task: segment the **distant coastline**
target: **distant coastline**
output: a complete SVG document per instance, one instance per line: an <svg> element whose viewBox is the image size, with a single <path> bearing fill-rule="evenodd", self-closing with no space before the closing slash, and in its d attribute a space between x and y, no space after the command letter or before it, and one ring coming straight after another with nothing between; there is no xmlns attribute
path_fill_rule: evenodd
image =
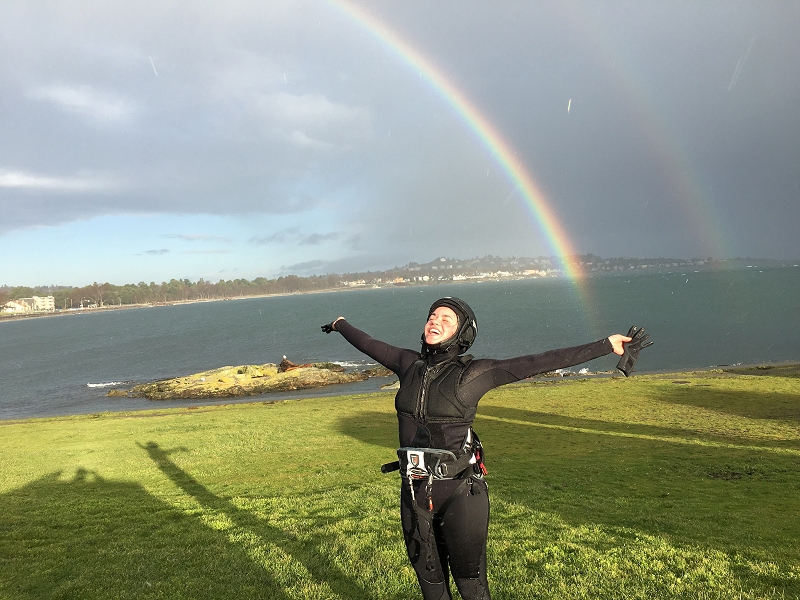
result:
<svg viewBox="0 0 800 600"><path fill-rule="evenodd" d="M162 284L114 286L108 283L80 288L61 288L52 293L58 294L55 306L91 302L91 307L58 309L53 312L19 313L0 313L0 323L34 318L82 314L100 311L159 307L198 303L335 292L391 287L426 286L475 282L549 278L565 278L564 272L558 268L558 259L551 257L527 258L504 258L489 256L468 260L451 259L440 257L426 264L412 263L386 271L302 277L290 276L269 280L258 278L252 282L245 280L221 281L214 285L201 279L197 282L171 280ZM646 274L700 271L798 268L800 262L750 258L720 259L614 258L606 259L590 255L572 257L576 269L586 278L638 275ZM152 301L137 302L123 301L123 296L131 289L143 289L153 297ZM10 297L15 290L47 292L47 288L10 288L4 285L5 297ZM225 293L228 288L241 293Z"/></svg>

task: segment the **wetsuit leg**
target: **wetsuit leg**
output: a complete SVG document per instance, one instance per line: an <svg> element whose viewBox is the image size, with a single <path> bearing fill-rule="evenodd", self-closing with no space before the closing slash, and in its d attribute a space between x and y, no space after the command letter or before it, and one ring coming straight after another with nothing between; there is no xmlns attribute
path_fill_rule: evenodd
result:
<svg viewBox="0 0 800 600"><path fill-rule="evenodd" d="M411 494L406 484L402 486L401 493L401 519L404 538L409 559L414 569L425 600L452 600L449 584L449 573L447 561L447 550L444 544L439 522L431 515L426 519L414 511ZM428 544L434 547L429 551ZM433 528L429 535L429 527Z"/></svg>
<svg viewBox="0 0 800 600"><path fill-rule="evenodd" d="M440 526L449 554L448 559L453 578L463 599L468 600L490 600L486 564L486 547L488 534L489 512L489 501L486 481L477 480L449 500L444 512L440 517Z"/></svg>

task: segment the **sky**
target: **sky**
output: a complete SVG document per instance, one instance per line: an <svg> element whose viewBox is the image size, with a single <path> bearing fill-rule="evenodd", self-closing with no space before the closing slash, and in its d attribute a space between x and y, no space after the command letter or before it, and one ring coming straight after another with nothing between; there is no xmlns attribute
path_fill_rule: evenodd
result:
<svg viewBox="0 0 800 600"><path fill-rule="evenodd" d="M800 0L645 2L616 0L573 2L441 0L213 2L4 0L0 5L0 284L26 285L159 282L173 278L214 280L377 270L438 257L596 255L605 256L800 259Z"/></svg>

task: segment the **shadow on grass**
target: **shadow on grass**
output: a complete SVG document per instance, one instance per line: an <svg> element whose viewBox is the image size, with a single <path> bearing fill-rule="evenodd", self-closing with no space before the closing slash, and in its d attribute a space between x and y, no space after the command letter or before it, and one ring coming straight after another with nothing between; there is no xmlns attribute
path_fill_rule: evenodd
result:
<svg viewBox="0 0 800 600"><path fill-rule="evenodd" d="M205 514L231 522L238 542L231 542L229 531L221 531L153 496L143 486L134 483L105 480L97 473L79 469L72 479L64 480L59 471L0 496L0 597L108 599L151 597L178 599L252 599L287 600L286 581L278 581L259 561L271 561L275 549L306 567L312 583L326 584L338 598L369 598L373 596L332 562L320 547L333 540L318 532L329 516L311 514L313 536L302 540L215 495L172 461L168 455L184 449L164 450L153 442L140 446L172 482L201 505Z"/></svg>
<svg viewBox="0 0 800 600"><path fill-rule="evenodd" d="M479 408L478 419L483 416L521 421L529 423L555 427L582 429L593 431L642 436L678 437L699 436L701 433L678 427L663 427L633 423L617 422L568 416L522 409L494 406L487 406Z"/></svg>
<svg viewBox="0 0 800 600"><path fill-rule="evenodd" d="M71 480L64 481L58 471L0 496L0 596L10 598L53 598L110 599L142 597L210 599L223 598L266 598L281 600L287 598L269 575L223 535L153 496L139 484L105 480L96 473L80 469Z"/></svg>
<svg viewBox="0 0 800 600"><path fill-rule="evenodd" d="M733 415L751 418L791 421L800 424L800 397L796 394L785 392L780 392L723 390L692 383L684 385L678 385L657 397L661 401L676 405L693 406Z"/></svg>
<svg viewBox="0 0 800 600"><path fill-rule="evenodd" d="M769 365L735 368L728 368L724 369L725 372L730 373L744 375L766 376L775 377L800 378L800 364L793 364L789 365Z"/></svg>
<svg viewBox="0 0 800 600"><path fill-rule="evenodd" d="M398 426L396 414L374 411L362 411L342 417L337 423L337 429L341 434L371 445L392 449L392 454L398 448Z"/></svg>
<svg viewBox="0 0 800 600"><path fill-rule="evenodd" d="M719 434L682 427L666 427L574 417L529 410L486 405L479 408L477 420L482 416L521 421L553 427L584 429L604 433L639 436L668 437L686 439L703 439L711 441L747 445L761 445L765 447L800 446L796 441L783 442L775 441L754 443L752 438ZM751 393L722 392L698 387L685 393L682 389L660 398L663 402L695 406L752 418L800 421L800 402L795 395L785 394L760 393L756 396ZM376 411L363 411L340 418L336 428L342 434L367 444L397 450L397 424L395 416Z"/></svg>
<svg viewBox="0 0 800 600"><path fill-rule="evenodd" d="M307 540L302 540L286 531L275 527L247 511L239 508L229 501L214 494L171 460L168 455L178 451L185 451L184 447L168 450L162 449L156 442L149 442L142 447L157 466L174 484L197 501L205 511L225 515L236 527L258 537L259 545L271 544L277 546L287 555L302 564L309 573L313 582L325 582L337 596L344 598L366 598L371 597L365 589L333 563L321 548L330 538L317 533ZM311 529L318 532L319 528L315 527ZM274 598L283 598L281 594Z"/></svg>

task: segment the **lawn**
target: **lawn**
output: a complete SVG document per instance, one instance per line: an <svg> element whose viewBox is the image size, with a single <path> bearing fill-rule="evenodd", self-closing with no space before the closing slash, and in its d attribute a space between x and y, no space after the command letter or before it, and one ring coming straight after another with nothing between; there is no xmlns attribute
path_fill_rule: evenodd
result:
<svg viewBox="0 0 800 600"><path fill-rule="evenodd" d="M395 459L396 425L391 394L369 395L177 409L155 402L153 411L0 422L0 449L5 467L0 473L0 598L130 598L421 599L400 538L397 474L381 475L380 464ZM800 380L792 369L749 374L709 372L528 383L500 388L483 398L475 425L486 449L492 512L488 557L493 599L800 598Z"/></svg>

